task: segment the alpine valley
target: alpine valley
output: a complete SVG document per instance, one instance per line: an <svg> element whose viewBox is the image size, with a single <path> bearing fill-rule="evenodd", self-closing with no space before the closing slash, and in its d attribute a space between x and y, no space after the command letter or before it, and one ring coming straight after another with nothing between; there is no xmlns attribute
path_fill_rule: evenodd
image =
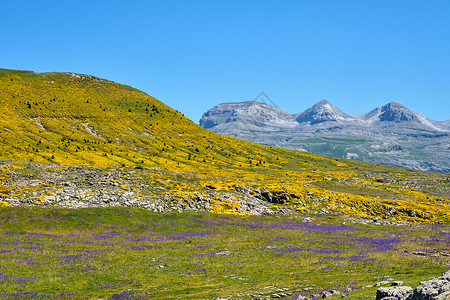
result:
<svg viewBox="0 0 450 300"><path fill-rule="evenodd" d="M352 115L342 111L326 100L322 100L302 113L291 114L277 107L254 101L234 103L222 103L205 112L199 123L203 127L218 133L243 139L262 144L310 152L330 156L405 167L414 169L450 172L450 120L440 122L431 120L419 113L412 111L398 102L392 102L361 115Z"/></svg>

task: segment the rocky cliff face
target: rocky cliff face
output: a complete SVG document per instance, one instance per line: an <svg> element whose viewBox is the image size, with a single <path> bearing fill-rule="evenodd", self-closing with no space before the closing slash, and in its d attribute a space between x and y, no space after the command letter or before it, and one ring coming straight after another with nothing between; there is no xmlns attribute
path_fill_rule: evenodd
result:
<svg viewBox="0 0 450 300"><path fill-rule="evenodd" d="M273 106L256 102L225 103L217 105L204 114L200 121L201 126L215 132L267 145L307 151L336 157L347 158L424 170L432 170L444 172L450 172L450 121L440 122L431 120L419 113L415 112L398 102L392 102L361 115L352 115L342 111L326 100L322 100L302 113L292 114Z"/></svg>

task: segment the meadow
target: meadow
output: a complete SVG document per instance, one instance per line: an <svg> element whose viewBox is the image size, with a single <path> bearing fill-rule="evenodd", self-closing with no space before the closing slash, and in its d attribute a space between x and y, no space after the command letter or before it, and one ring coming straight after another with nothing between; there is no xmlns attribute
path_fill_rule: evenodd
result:
<svg viewBox="0 0 450 300"><path fill-rule="evenodd" d="M0 234L0 298L9 299L209 299L230 297L234 299L262 299L277 298L296 299L299 295L319 300L326 291L339 292L339 296L348 295L348 299L370 299L375 297L377 282L399 280L411 286L447 271L450 265L450 229L448 225L426 224L408 224L400 226L366 225L351 222L347 215L310 215L246 216L193 212L160 214L127 207L74 209L47 207L17 207L13 208L0 208L2 223Z"/></svg>
<svg viewBox="0 0 450 300"><path fill-rule="evenodd" d="M322 156L261 145L219 135L204 129L158 100L134 88L91 76L71 73L38 73L0 69L0 247L0 299L213 299L218 298L241 299L297 298L301 296L316 300L328 292L354 299L374 298L378 283L399 280L410 286L441 274L449 268L450 187L448 174L419 171Z"/></svg>

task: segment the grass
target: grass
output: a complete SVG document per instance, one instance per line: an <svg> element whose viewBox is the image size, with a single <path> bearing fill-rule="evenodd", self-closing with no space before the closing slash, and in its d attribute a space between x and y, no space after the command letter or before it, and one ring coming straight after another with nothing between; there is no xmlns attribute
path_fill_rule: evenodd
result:
<svg viewBox="0 0 450 300"><path fill-rule="evenodd" d="M2 299L23 295L45 296L58 298L91 299L103 299L122 294L123 299L136 299L126 294L145 299L208 299L229 296L241 299L263 299L285 289L293 297L297 294L320 296L324 289L337 289L349 295L348 299L365 299L374 297L376 288L362 288L388 277L404 281L406 285L416 286L420 281L443 273L449 266L449 257L432 255L448 251L449 227L444 225L412 225L399 228L374 225L345 224L345 216L313 216L312 223L303 223L303 216L264 217L219 215L207 213L157 214L137 209L118 207L112 208L68 209L58 208L0 208L0 217L3 221L0 233L0 295ZM416 251L426 252L426 256L412 255Z"/></svg>

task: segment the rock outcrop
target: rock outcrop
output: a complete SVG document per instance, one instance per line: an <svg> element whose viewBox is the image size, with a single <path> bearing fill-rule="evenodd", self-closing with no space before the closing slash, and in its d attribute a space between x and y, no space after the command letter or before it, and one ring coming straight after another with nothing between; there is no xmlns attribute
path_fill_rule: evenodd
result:
<svg viewBox="0 0 450 300"><path fill-rule="evenodd" d="M414 290L410 287L406 286L402 286L382 287L377 290L376 300L450 300L450 270L441 276L427 281L421 282L419 286Z"/></svg>
<svg viewBox="0 0 450 300"><path fill-rule="evenodd" d="M413 295L412 300L450 300L450 270L441 276L440 277L423 282L415 289Z"/></svg>
<svg viewBox="0 0 450 300"><path fill-rule="evenodd" d="M410 299L413 294L413 290L411 287L405 286L395 286L391 287L382 287L377 290L376 300L397 300Z"/></svg>

